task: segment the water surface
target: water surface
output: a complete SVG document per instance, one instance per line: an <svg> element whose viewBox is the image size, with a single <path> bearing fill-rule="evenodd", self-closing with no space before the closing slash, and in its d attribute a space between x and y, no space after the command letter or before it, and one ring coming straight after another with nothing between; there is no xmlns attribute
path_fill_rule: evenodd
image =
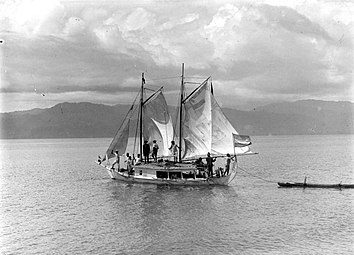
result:
<svg viewBox="0 0 354 255"><path fill-rule="evenodd" d="M254 156L244 156L239 158L241 168L236 178L229 187L207 187L203 188L175 187L123 183L109 179L105 170L94 163L98 154L102 155L111 139L79 139L1 140L1 166L0 251L4 254L354 254L354 216L353 212L354 190L318 189L282 189L277 187L276 181L302 181L306 175L309 182L322 183L354 183L354 136L342 135L338 136L299 136L253 137L253 149L261 154Z"/></svg>

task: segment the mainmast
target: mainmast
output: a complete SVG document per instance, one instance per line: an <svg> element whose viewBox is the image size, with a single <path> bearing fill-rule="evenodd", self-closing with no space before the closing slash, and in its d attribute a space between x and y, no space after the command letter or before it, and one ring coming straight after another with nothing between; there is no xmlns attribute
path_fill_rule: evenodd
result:
<svg viewBox="0 0 354 255"><path fill-rule="evenodd" d="M144 86L145 82L144 73L142 73L141 91L140 102L140 113L139 124L140 142L140 157L142 157L143 138L143 106L144 102L143 100Z"/></svg>
<svg viewBox="0 0 354 255"><path fill-rule="evenodd" d="M178 155L179 155L178 161L181 162L182 160L182 138L182 113L183 115L182 106L183 101L184 87L184 63L182 63L182 68L181 85L180 99L179 118L179 151Z"/></svg>

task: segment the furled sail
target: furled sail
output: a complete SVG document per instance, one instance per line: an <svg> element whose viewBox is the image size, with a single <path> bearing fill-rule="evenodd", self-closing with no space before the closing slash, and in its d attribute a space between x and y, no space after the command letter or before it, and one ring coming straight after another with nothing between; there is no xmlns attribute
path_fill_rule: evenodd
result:
<svg viewBox="0 0 354 255"><path fill-rule="evenodd" d="M211 92L211 87L209 80L205 80L190 96L185 99L184 104L183 137L184 137L185 145L183 158L192 158L197 156L206 155L208 151L215 155L230 153L243 154L249 152L249 147L247 146L234 148L233 134L238 134L235 129L223 113L220 107Z"/></svg>
<svg viewBox="0 0 354 255"><path fill-rule="evenodd" d="M159 156L168 156L169 153L168 148L170 143L173 139L174 131L171 117L169 113L167 104L164 96L162 90L159 90L148 99L144 102L143 117L144 115L143 126L143 135L145 140L151 145L153 140L156 140L159 147Z"/></svg>

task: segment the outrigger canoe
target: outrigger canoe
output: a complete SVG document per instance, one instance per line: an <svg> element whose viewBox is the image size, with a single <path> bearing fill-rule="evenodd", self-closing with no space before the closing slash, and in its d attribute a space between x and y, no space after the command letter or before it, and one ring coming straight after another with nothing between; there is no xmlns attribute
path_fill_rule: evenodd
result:
<svg viewBox="0 0 354 255"><path fill-rule="evenodd" d="M354 184L341 184L343 183L335 184L313 184L309 183L285 182L278 182L279 187L286 188L335 188L339 189L346 188L354 188Z"/></svg>

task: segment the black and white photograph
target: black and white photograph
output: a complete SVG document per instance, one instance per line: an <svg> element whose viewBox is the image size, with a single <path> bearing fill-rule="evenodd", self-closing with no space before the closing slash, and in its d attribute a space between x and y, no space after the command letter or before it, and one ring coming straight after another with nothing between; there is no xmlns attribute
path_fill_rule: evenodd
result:
<svg viewBox="0 0 354 255"><path fill-rule="evenodd" d="M0 4L0 255L45 254L90 254L245 255L354 254L354 0L25 0L2 0Z"/></svg>

